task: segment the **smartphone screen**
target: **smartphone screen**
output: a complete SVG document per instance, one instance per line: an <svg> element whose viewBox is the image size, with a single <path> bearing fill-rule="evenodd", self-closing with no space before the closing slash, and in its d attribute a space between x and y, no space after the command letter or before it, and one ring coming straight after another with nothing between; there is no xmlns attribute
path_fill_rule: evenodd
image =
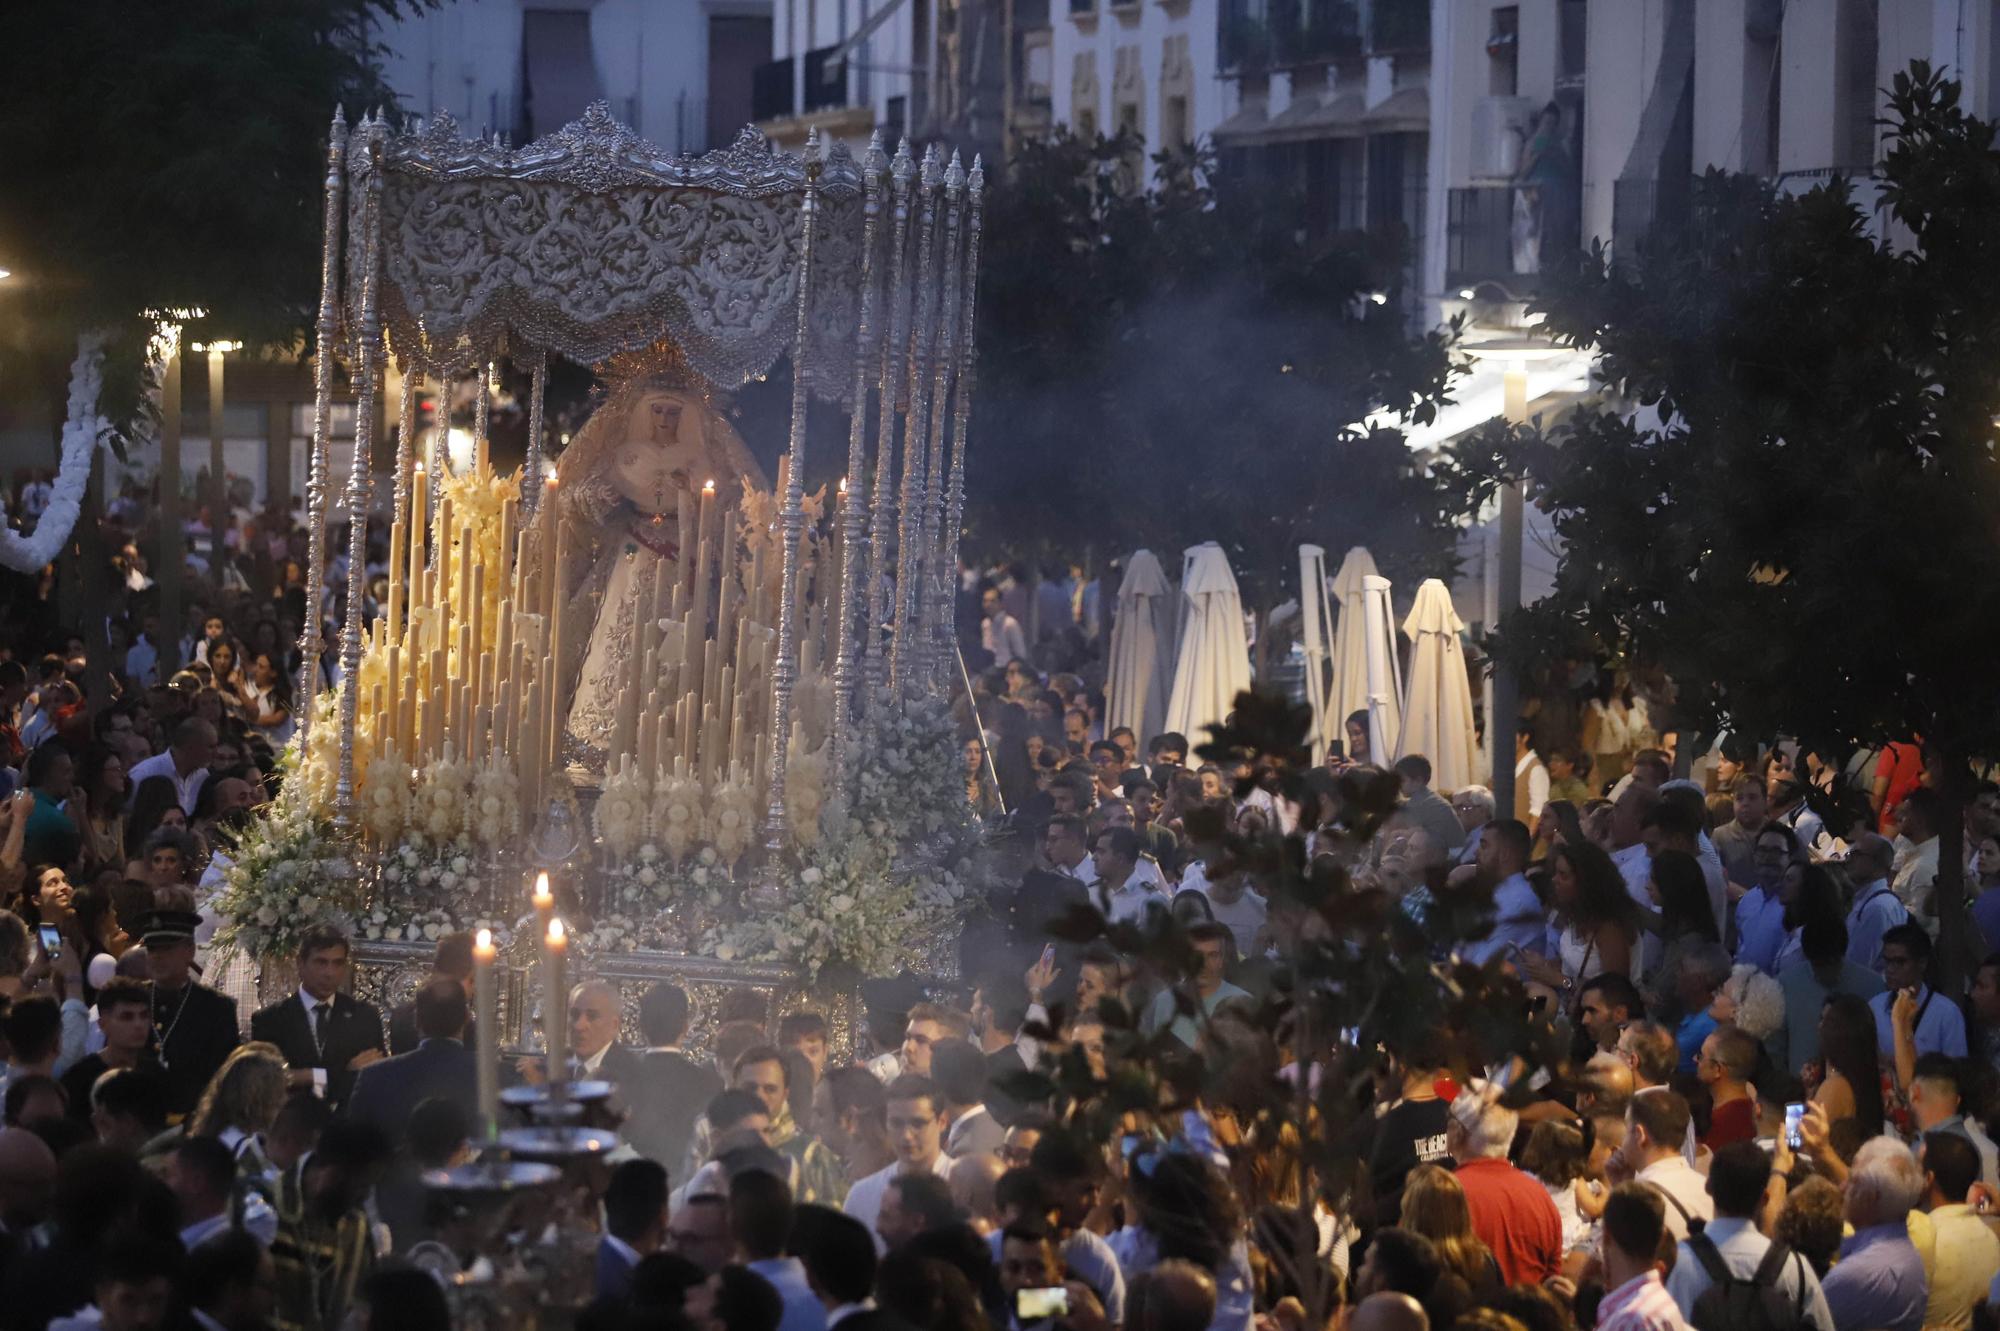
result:
<svg viewBox="0 0 2000 1331"><path fill-rule="evenodd" d="M38 926L39 941L44 955L53 960L61 955L61 936L56 926L44 923Z"/></svg>
<svg viewBox="0 0 2000 1331"><path fill-rule="evenodd" d="M1067 1291L1063 1286L1020 1289L1016 1295L1016 1320L1022 1323L1045 1320L1054 1317L1066 1316L1068 1312Z"/></svg>
<svg viewBox="0 0 2000 1331"><path fill-rule="evenodd" d="M1802 1148L1802 1141L1800 1133L1800 1124L1805 1111L1805 1104L1801 1102L1789 1102L1785 1108L1784 1133L1788 1147L1795 1151Z"/></svg>

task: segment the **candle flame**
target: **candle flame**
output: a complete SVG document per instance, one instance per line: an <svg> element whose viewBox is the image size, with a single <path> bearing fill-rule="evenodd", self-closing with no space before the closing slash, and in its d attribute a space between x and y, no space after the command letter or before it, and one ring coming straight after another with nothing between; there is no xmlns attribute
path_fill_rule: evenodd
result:
<svg viewBox="0 0 2000 1331"><path fill-rule="evenodd" d="M542 871L537 876L533 892L533 900L539 906L553 901L547 871Z"/></svg>
<svg viewBox="0 0 2000 1331"><path fill-rule="evenodd" d="M563 922L559 917L550 921L547 932L547 942L553 945L563 945L566 940L566 930Z"/></svg>
<svg viewBox="0 0 2000 1331"><path fill-rule="evenodd" d="M481 951L490 951L493 947L492 930L483 928L477 931L475 942L475 948Z"/></svg>
<svg viewBox="0 0 2000 1331"><path fill-rule="evenodd" d="M704 482L702 493L712 495L715 491L716 482L711 479Z"/></svg>
<svg viewBox="0 0 2000 1331"><path fill-rule="evenodd" d="M414 467L415 474L420 476L425 473L425 464L419 460Z"/></svg>
<svg viewBox="0 0 2000 1331"><path fill-rule="evenodd" d="M848 489L848 481L846 477L842 477L839 482L838 491L841 495L847 493Z"/></svg>

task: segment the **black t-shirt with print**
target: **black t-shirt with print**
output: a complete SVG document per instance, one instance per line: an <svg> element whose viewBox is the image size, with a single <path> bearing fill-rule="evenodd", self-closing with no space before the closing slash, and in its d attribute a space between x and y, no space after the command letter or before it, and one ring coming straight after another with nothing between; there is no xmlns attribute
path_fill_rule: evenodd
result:
<svg viewBox="0 0 2000 1331"><path fill-rule="evenodd" d="M1451 1162L1445 1145L1449 1106L1441 1099L1399 1101L1377 1119L1368 1161L1372 1191L1375 1199L1374 1223L1378 1226L1391 1226L1399 1223L1402 1188L1409 1173L1422 1164L1438 1163L1450 1168Z"/></svg>

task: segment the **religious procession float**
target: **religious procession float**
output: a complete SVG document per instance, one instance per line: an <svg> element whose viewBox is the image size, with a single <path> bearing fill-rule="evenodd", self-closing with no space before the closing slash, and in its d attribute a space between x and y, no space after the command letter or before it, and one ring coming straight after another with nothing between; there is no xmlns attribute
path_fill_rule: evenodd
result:
<svg viewBox="0 0 2000 1331"><path fill-rule="evenodd" d="M967 434L983 175L935 149L778 151L748 129L730 148L693 158L663 154L597 107L559 132L520 148L462 137L449 116L395 130L380 115L333 123L328 156L309 505L311 583L320 585L327 532L348 532L346 618L335 645L306 630L302 683L319 679L322 651L337 651L341 687L303 707L282 793L239 845L223 894L223 946L253 960L283 956L313 921L333 917L355 930L365 989L393 999L427 968L434 939L453 929L486 930L500 963L502 1029L533 1048L536 959L557 946L578 966L630 987L674 977L711 1013L702 991L752 984L784 1001L943 958L972 887L979 827L965 802L948 702L958 670L951 625ZM789 436L772 486L732 424L728 395L784 357L792 370ZM545 388L554 356L597 369L600 403L549 468L542 451ZM505 364L529 379L527 463L519 474L496 474L486 456L492 387ZM444 420L419 435L419 396L470 382L477 406L471 463L453 469ZM847 416L846 480L807 493L804 456L809 412ZM335 361L344 362L355 402L355 463L342 488L328 472ZM402 384L391 496L371 492L378 395ZM366 522L370 509L392 521L387 599L366 625Z"/></svg>

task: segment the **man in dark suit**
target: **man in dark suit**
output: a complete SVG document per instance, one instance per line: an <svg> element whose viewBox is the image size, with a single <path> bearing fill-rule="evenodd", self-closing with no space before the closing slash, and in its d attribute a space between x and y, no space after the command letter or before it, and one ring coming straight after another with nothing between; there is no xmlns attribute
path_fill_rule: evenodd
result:
<svg viewBox="0 0 2000 1331"><path fill-rule="evenodd" d="M649 1047L642 1056L636 1082L623 1093L629 1111L623 1132L636 1151L664 1165L676 1165L685 1158L694 1124L707 1102L724 1088L710 1060L690 1058L680 1047L690 1023L690 1004L685 990L665 980L651 987L640 1000L638 1022Z"/></svg>
<svg viewBox="0 0 2000 1331"><path fill-rule="evenodd" d="M254 1014L251 1025L251 1038L275 1044L288 1062L292 1087L312 1087L335 1106L345 1104L359 1070L383 1059L383 1019L377 1007L342 991L350 976L351 950L347 935L329 924L311 928L301 941L298 959L299 988L295 994Z"/></svg>
<svg viewBox="0 0 2000 1331"><path fill-rule="evenodd" d="M666 1170L654 1161L642 1159L624 1161L612 1172L603 1199L605 1230L596 1254L595 1293L598 1298L623 1299L630 1291L633 1272L644 1257L660 1250L665 1240L668 1222L669 1185Z"/></svg>
<svg viewBox="0 0 2000 1331"><path fill-rule="evenodd" d="M364 1067L356 1077L346 1110L352 1118L375 1122L397 1143L403 1139L413 1110L420 1102L435 1098L451 1101L464 1109L469 1117L476 1110L477 1082L476 1055L462 1043L469 1017L463 988L456 980L438 975L421 986L412 1000L421 1041L416 1049Z"/></svg>
<svg viewBox="0 0 2000 1331"><path fill-rule="evenodd" d="M875 1238L867 1226L843 1212L815 1205L801 1205L795 1211L794 1244L804 1235L802 1255L809 1286L825 1308L827 1327L839 1326L846 1331L901 1331L905 1324L892 1314L873 1308L871 1301L877 1265Z"/></svg>
<svg viewBox="0 0 2000 1331"><path fill-rule="evenodd" d="M151 974L150 999L154 1052L166 1078L166 1106L170 1123L179 1123L193 1111L209 1081L240 1042L236 1001L193 981L196 930L201 917L191 911L161 910L146 919L140 930Z"/></svg>
<svg viewBox="0 0 2000 1331"><path fill-rule="evenodd" d="M457 931L443 935L437 940L433 964L433 974L455 980L466 993L469 1003L473 973L473 934L467 931ZM396 1006L389 1013L389 1050L392 1056L406 1054L417 1048L421 1040L416 1013L416 1002L414 997ZM476 1048L476 1028L469 1023L460 1038L467 1048Z"/></svg>

